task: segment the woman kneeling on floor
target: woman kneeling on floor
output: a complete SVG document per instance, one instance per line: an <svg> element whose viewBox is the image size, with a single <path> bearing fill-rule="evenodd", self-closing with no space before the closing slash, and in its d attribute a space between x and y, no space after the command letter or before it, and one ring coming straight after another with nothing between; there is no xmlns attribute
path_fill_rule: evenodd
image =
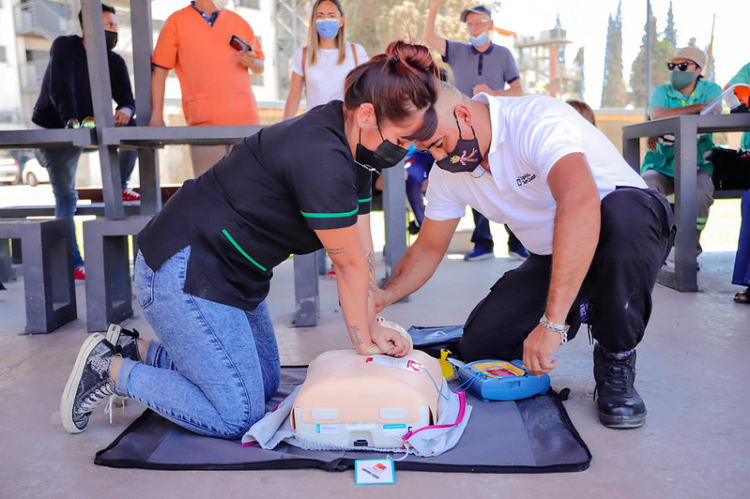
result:
<svg viewBox="0 0 750 499"><path fill-rule="evenodd" d="M376 323L371 293L375 283L373 246L370 231L371 172L396 165L405 156L408 143L432 136L438 123L434 107L439 87L438 70L426 47L394 41L385 52L352 70L346 78L344 101L332 101L294 119L270 126L238 143L226 157L197 179L187 181L138 236L139 253L135 263L135 287L137 298L158 339L148 342L114 326L108 335L92 334L83 345L61 400L61 416L66 431L76 434L84 429L95 406L114 393L136 399L164 417L195 433L230 439L239 438L265 414L265 401L276 392L280 381L280 364L275 334L266 303L273 268L293 254L306 254L324 247L333 262L344 320L354 348L361 354L407 355L410 345L399 333Z"/></svg>

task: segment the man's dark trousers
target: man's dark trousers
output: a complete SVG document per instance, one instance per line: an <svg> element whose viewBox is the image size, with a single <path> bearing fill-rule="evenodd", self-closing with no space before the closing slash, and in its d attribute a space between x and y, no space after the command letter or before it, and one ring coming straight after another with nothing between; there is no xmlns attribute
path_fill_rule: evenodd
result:
<svg viewBox="0 0 750 499"><path fill-rule="evenodd" d="M591 266L566 321L570 326L568 338L573 338L581 325L580 306L588 301L588 321L592 335L605 349L615 352L631 350L642 340L652 307L651 294L659 271L673 245L675 229L673 216L667 200L655 190L624 187L611 192L601 201L601 227L599 240ZM523 341L538 324L545 310L551 274L552 256L532 255L516 269L507 272L495 283L490 292L475 308L468 317L460 344L460 352L465 361L484 359L514 360L523 358Z"/></svg>

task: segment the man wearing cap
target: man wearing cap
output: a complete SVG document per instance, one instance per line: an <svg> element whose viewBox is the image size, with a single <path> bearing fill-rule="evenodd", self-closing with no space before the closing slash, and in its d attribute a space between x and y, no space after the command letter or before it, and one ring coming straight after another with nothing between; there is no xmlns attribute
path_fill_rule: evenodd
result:
<svg viewBox="0 0 750 499"><path fill-rule="evenodd" d="M721 94L721 89L717 84L703 80L702 71L707 62L707 55L701 50L694 47L679 48L667 64L670 71L670 83L657 86L653 91L650 99L648 111L649 119L653 120L691 114L698 114L705 108L707 103ZM648 150L641 168L642 175L647 184L665 195L674 194L674 135L661 136L648 139ZM706 223L713 200L714 185L712 180L713 168L711 157L713 146L711 133L698 136L697 145L697 166L699 170L697 178L697 220L696 227L699 237Z"/></svg>
<svg viewBox="0 0 750 499"><path fill-rule="evenodd" d="M506 48L492 43L489 36L494 26L489 9L481 4L461 12L460 20L466 23L470 44L447 40L436 34L435 25L438 9L446 0L432 0L425 27L425 41L441 54L444 62L448 63L452 70L454 86L467 96L472 97L480 92L495 96L517 97L522 95L520 77L512 53ZM476 247L463 258L469 262L493 257L494 244L488 220L476 210L472 210L476 227L471 239ZM506 227L509 237L508 242L509 256L522 260L528 256L528 252L510 230Z"/></svg>

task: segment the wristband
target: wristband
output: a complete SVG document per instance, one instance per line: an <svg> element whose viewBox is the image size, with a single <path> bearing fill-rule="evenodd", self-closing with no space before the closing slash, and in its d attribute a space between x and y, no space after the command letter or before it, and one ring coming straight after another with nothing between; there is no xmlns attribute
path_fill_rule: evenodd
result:
<svg viewBox="0 0 750 499"><path fill-rule="evenodd" d="M551 322L546 316L544 313L539 322L540 325L549 330L561 334L561 345L567 343L568 339L567 336L570 326L567 324L562 325Z"/></svg>

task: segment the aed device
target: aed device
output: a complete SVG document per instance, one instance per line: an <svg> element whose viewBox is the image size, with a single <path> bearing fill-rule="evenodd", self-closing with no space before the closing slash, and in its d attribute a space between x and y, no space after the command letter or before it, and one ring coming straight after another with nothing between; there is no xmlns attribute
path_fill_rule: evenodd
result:
<svg viewBox="0 0 750 499"><path fill-rule="evenodd" d="M240 38L235 35L233 35L230 41L230 45L238 51L243 52L252 51L252 47Z"/></svg>
<svg viewBox="0 0 750 499"><path fill-rule="evenodd" d="M338 447L362 448L402 448L402 436L410 432L431 425L438 419L437 408L440 395L439 391L448 392L438 360L420 351L410 351L405 358L396 358L383 355L362 356L351 350L336 350L323 353L309 364L306 378L294 402L291 417L291 427L301 436L310 441Z"/></svg>
<svg viewBox="0 0 750 499"><path fill-rule="evenodd" d="M511 362L496 360L481 360L466 364L457 371L463 386L469 385L467 389L483 400L516 400L525 398L545 392L550 388L550 377L546 374L535 376L524 367L522 360L515 360Z"/></svg>

